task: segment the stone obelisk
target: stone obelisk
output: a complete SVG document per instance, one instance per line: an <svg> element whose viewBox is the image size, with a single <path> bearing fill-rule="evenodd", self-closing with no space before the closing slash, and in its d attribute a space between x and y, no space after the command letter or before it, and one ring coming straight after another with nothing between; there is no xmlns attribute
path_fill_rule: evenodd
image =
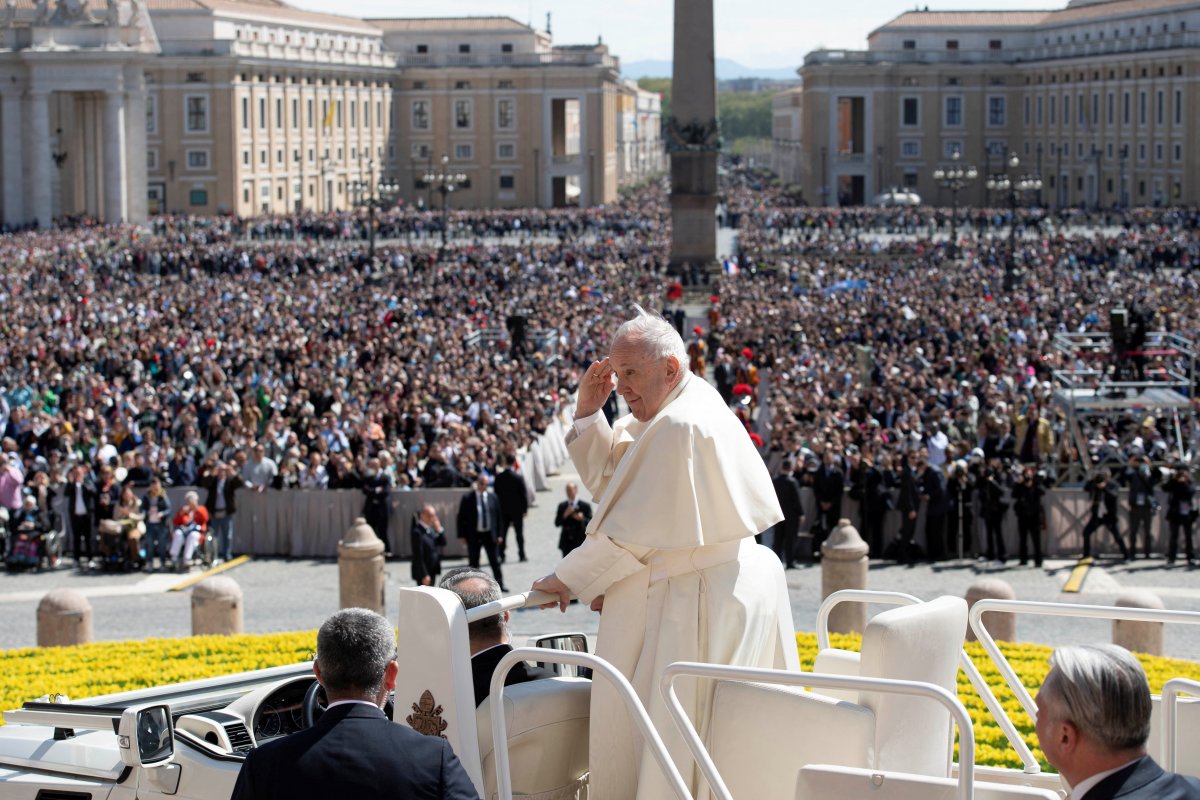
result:
<svg viewBox="0 0 1200 800"><path fill-rule="evenodd" d="M673 231L670 265L673 272L686 272L692 264L705 271L716 266L717 159L720 146L716 98L713 0L675 0L671 110L666 125L666 143L670 158L672 183L671 200Z"/></svg>

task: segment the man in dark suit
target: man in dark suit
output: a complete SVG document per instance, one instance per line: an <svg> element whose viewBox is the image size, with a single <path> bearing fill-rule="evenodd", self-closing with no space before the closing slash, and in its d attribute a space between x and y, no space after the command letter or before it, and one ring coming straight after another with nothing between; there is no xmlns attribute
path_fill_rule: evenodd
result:
<svg viewBox="0 0 1200 800"><path fill-rule="evenodd" d="M410 535L412 556L411 575L417 585L431 586L436 585L441 568L441 554L439 548L446 544L442 525L435 509L431 504L425 504L414 521Z"/></svg>
<svg viewBox="0 0 1200 800"><path fill-rule="evenodd" d="M96 487L88 476L89 469L84 464L77 464L71 470L70 477L63 490L71 530L74 541L74 556L79 568L85 568L93 558L94 516L96 501Z"/></svg>
<svg viewBox="0 0 1200 800"><path fill-rule="evenodd" d="M774 534L773 549L787 570L795 568L795 550L798 532L804 518L799 481L794 476L795 462L790 458L785 458L781 466L781 471L773 480L774 488L784 516L783 520L774 526Z"/></svg>
<svg viewBox="0 0 1200 800"><path fill-rule="evenodd" d="M831 447L826 447L822 457L822 464L813 478L813 489L817 505L816 522L812 529L812 550L814 558L819 558L822 543L837 525L841 515L845 481L841 467L836 463L834 453Z"/></svg>
<svg viewBox="0 0 1200 800"><path fill-rule="evenodd" d="M501 529L497 544L501 562L505 561L506 549L506 539L510 524L515 532L520 562L526 562L526 558L523 522L529 506L527 488L524 478L513 469L516 460L511 454L502 453L497 461L501 469L495 477L495 493L499 501L501 514Z"/></svg>
<svg viewBox="0 0 1200 800"><path fill-rule="evenodd" d="M504 592L508 591L504 584L497 548L501 527L501 511L496 495L490 491L487 476L481 475L475 480L475 490L463 496L456 517L458 538L466 540L470 567L479 568L480 548L484 550L496 580Z"/></svg>
<svg viewBox="0 0 1200 800"><path fill-rule="evenodd" d="M559 504L555 518L555 525L561 528L558 546L564 557L584 542L587 527L592 517L592 509L590 504L577 498L578 488L574 482L568 482L565 488L567 500Z"/></svg>
<svg viewBox="0 0 1200 800"><path fill-rule="evenodd" d="M1163 771L1147 753L1146 744L1150 732L1151 698L1148 682L1140 664L1126 649L1109 644L1061 647L1050 658L1051 669L1038 693L1035 729L1044 754L1072 789L1071 800L1109 800L1117 797L1132 800L1192 800L1200 797L1200 780Z"/></svg>
<svg viewBox="0 0 1200 800"><path fill-rule="evenodd" d="M343 609L326 620L319 630L314 673L326 692L329 705L313 727L266 743L249 753L239 773L232 800L259 800L352 797L358 800L406 798L449 798L453 800L479 800L475 787L445 738L423 735L409 727L391 722L380 708L395 686L398 670L395 637L391 624L382 616L364 609Z"/></svg>
<svg viewBox="0 0 1200 800"><path fill-rule="evenodd" d="M468 629L470 639L471 661L476 704L480 705L490 694L490 683L496 667L504 655L512 651L507 628L510 616L508 610L470 623ZM459 567L448 572L439 586L457 594L467 610L501 599L501 588L488 574L470 567ZM515 665L505 676L505 686L554 676L550 669L531 666L523 661Z"/></svg>

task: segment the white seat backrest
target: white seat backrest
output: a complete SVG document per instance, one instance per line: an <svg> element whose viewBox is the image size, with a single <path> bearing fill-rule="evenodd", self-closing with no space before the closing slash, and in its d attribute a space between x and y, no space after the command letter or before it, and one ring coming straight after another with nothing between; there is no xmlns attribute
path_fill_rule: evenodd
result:
<svg viewBox="0 0 1200 800"><path fill-rule="evenodd" d="M1200 778L1200 700L1188 697L1179 697L1176 702L1177 728L1177 744L1175 772ZM1165 732L1163 721L1161 695L1153 695L1151 722L1151 732L1147 745L1148 753L1161 765L1166 765L1166 749Z"/></svg>
<svg viewBox="0 0 1200 800"><path fill-rule="evenodd" d="M569 798L577 794L585 798L584 783L588 768L590 700L591 681L580 678L555 677L516 684L504 688L503 698L513 796ZM482 797L488 800L496 796L495 756L491 722L492 694L475 710L484 786Z"/></svg>
<svg viewBox="0 0 1200 800"><path fill-rule="evenodd" d="M874 800L959 800L958 782L952 779L883 771L821 765L812 765L801 768L794 795L795 800L810 800L814 798L870 798ZM1050 790L1023 786L975 782L973 796L974 800L1061 800L1060 795Z"/></svg>
<svg viewBox="0 0 1200 800"><path fill-rule="evenodd" d="M440 588L417 587L399 589L398 657L399 671L396 684L394 720L428 735L440 735L447 739L478 790L483 791L482 773L480 765L468 630L465 609L456 594Z"/></svg>
<svg viewBox="0 0 1200 800"><path fill-rule="evenodd" d="M798 771L804 764L817 763L868 767L873 764L874 715L863 706L839 701L795 687L720 680L715 687L708 747L713 762L733 797L760 800L791 800Z"/></svg>
<svg viewBox="0 0 1200 800"><path fill-rule="evenodd" d="M838 675L859 676L861 671L861 654L857 652L844 650L836 648L826 648L818 653L814 661L813 672ZM830 698L855 703L859 703L859 691L852 689L845 690L822 688L813 690Z"/></svg>
<svg viewBox="0 0 1200 800"><path fill-rule="evenodd" d="M860 669L861 676L929 682L955 693L959 659L967 625L967 607L963 598L943 596L929 602L893 608L880 613L869 621L863 636ZM874 692L862 692L859 701L875 713L877 735L876 744L876 768L943 777L950 775L953 739L948 710L931 699Z"/></svg>

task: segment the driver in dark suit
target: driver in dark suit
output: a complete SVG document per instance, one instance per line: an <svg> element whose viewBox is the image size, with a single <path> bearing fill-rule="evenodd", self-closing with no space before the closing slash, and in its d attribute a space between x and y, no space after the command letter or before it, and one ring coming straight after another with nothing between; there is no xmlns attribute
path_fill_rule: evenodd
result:
<svg viewBox="0 0 1200 800"><path fill-rule="evenodd" d="M1150 734L1151 698L1147 677L1138 661L1124 648L1110 644L1061 647L1050 658L1051 669L1038 693L1035 729L1043 753L1071 789L1071 800L1108 800L1118 798L1133 800L1194 800L1200 797L1200 780L1164 771L1147 753L1146 743Z"/></svg>
<svg viewBox="0 0 1200 800"><path fill-rule="evenodd" d="M487 476L481 474L474 482L475 491L463 495L456 517L458 538L466 540L468 555L468 564L478 569L481 547L486 555L493 573L502 590L506 592L498 551L498 541L503 530L500 506L495 493L490 490Z"/></svg>
<svg viewBox="0 0 1200 800"><path fill-rule="evenodd" d="M393 723L380 709L394 687L399 669L393 628L385 618L369 610L353 608L340 611L328 618L319 630L314 671L328 698L329 706L311 728L272 741L250 752L242 767L233 792L233 800L296 800L350 797L360 800L407 798L447 798L451 800L478 800L476 789L445 738L425 736L406 726Z"/></svg>
<svg viewBox="0 0 1200 800"><path fill-rule="evenodd" d="M494 670L503 656L512 651L507 628L510 615L507 610L499 614L469 623L468 630L470 642L472 673L477 707L490 695L490 684ZM472 567L458 567L447 572L439 587L454 592L468 609L502 599L498 583L485 573ZM554 672L548 669L530 666L525 662L519 662L506 674L505 686L554 676Z"/></svg>

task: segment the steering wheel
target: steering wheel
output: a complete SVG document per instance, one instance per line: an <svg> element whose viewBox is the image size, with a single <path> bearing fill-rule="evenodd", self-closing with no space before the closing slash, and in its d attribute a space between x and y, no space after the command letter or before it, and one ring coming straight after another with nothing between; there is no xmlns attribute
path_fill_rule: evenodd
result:
<svg viewBox="0 0 1200 800"><path fill-rule="evenodd" d="M311 728L324 713L328 703L327 696L324 689L318 681L314 680L306 692L302 704L302 727L306 729ZM386 701L383 710L389 720L393 718L394 708L394 692L390 692Z"/></svg>
<svg viewBox="0 0 1200 800"><path fill-rule="evenodd" d="M305 694L302 704L302 729L310 729L325 711L328 701L324 688L315 678Z"/></svg>

